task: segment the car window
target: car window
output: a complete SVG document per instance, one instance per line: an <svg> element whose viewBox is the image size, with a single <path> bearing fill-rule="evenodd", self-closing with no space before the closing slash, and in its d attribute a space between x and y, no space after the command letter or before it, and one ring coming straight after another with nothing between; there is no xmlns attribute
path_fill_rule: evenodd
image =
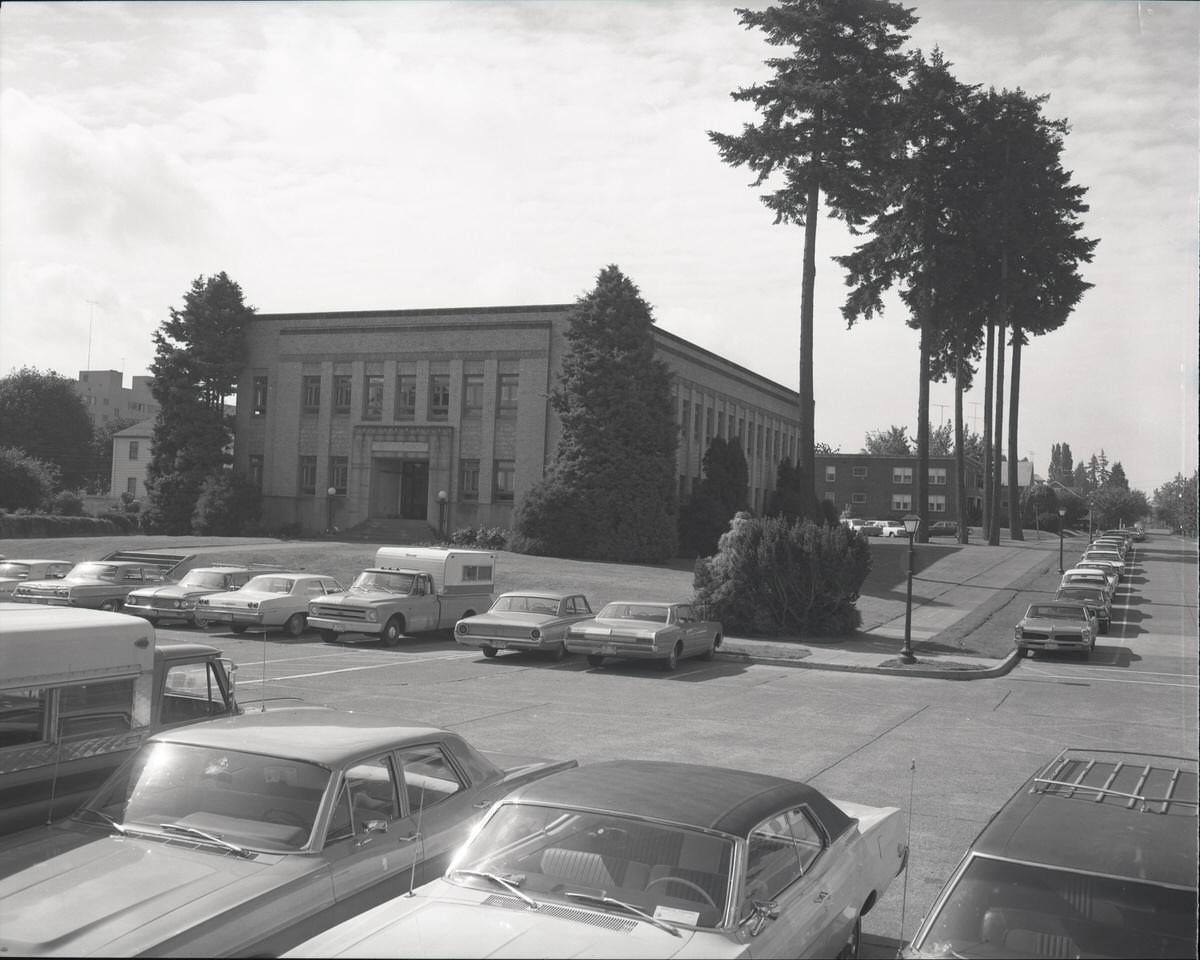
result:
<svg viewBox="0 0 1200 960"><path fill-rule="evenodd" d="M403 748L397 752L402 768L402 772L409 814L415 816L421 811L442 802L462 790L464 786L455 770L437 744Z"/></svg>
<svg viewBox="0 0 1200 960"><path fill-rule="evenodd" d="M1084 608L1079 606L1061 605L1036 604L1030 606L1028 616L1035 618L1041 618L1075 620L1084 619L1086 615Z"/></svg>
<svg viewBox="0 0 1200 960"><path fill-rule="evenodd" d="M395 777L390 759L385 756L362 762L351 767L345 772L327 835L327 840L335 840L367 832L369 824L373 821L397 819L399 808Z"/></svg>
<svg viewBox="0 0 1200 960"><path fill-rule="evenodd" d="M748 840L748 852L744 890L746 900L773 900L788 886L803 875L803 867L798 846L793 838L788 813L781 813L758 825L750 834Z"/></svg>
<svg viewBox="0 0 1200 960"><path fill-rule="evenodd" d="M217 665L211 661L195 661L170 665L165 674L161 714L161 720L164 725L186 722L224 714L227 709L222 689L216 675Z"/></svg>

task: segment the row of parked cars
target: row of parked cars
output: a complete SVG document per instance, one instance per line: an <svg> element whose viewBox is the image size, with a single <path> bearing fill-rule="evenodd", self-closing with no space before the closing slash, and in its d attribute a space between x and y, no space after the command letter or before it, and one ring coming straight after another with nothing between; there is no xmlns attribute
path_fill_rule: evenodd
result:
<svg viewBox="0 0 1200 960"><path fill-rule="evenodd" d="M882 536L892 538L904 538L908 536L903 521L898 519L890 519L884 520L860 518L847 518L843 522L851 528L867 536ZM927 533L928 537L957 537L958 527L954 521L941 520L930 523Z"/></svg>
<svg viewBox="0 0 1200 960"><path fill-rule="evenodd" d="M1014 629L1014 639L1019 655L1034 654L1039 651L1076 652L1085 660L1090 658L1098 636L1109 632L1113 616L1113 602L1122 580L1127 577L1133 559L1132 551L1138 535L1134 529L1122 529L1104 532L1090 543L1074 566L1064 571L1053 600L1033 602Z"/></svg>

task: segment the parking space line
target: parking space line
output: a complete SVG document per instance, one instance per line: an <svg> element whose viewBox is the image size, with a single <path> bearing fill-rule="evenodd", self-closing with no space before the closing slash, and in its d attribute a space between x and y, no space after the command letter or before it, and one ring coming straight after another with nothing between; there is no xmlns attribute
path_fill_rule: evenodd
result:
<svg viewBox="0 0 1200 960"><path fill-rule="evenodd" d="M264 682L276 682L344 673L375 669L392 666L405 666L417 663L445 661L464 659L471 654L460 654L423 658L409 658L382 663L373 664L276 677L267 677Z"/></svg>

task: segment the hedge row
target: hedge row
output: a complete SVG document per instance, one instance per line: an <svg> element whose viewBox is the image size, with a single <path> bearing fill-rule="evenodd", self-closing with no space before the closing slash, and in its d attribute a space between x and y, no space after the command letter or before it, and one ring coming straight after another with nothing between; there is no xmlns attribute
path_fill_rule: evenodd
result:
<svg viewBox="0 0 1200 960"><path fill-rule="evenodd" d="M125 535L138 532L138 517L115 512L105 514L100 517L47 515L30 514L26 515L0 514L0 539L26 539L68 537Z"/></svg>

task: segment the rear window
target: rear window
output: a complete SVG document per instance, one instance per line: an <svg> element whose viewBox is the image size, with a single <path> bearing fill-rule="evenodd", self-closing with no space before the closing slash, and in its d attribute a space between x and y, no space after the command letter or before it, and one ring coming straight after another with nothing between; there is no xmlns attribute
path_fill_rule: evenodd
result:
<svg viewBox="0 0 1200 960"><path fill-rule="evenodd" d="M1196 944L1196 893L1132 880L1096 876L1042 866L973 856L914 948L934 956L1109 957L1195 957Z"/></svg>

